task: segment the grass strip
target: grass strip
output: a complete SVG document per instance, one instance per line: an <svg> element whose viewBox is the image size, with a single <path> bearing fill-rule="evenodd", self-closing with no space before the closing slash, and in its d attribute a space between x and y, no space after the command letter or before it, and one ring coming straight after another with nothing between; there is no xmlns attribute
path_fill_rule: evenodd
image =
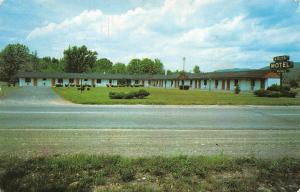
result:
<svg viewBox="0 0 300 192"><path fill-rule="evenodd" d="M216 156L184 156L168 157L158 156L139 158L132 158L117 156L106 156L84 155L79 154L77 155L60 155L52 156L34 157L27 159L22 159L14 157L2 157L0 161L0 186L5 192L32 191L115 191L206 191L297 191L300 178L299 174L300 168L300 159L286 158L274 160L259 159L252 157L241 157L237 158L220 155Z"/></svg>

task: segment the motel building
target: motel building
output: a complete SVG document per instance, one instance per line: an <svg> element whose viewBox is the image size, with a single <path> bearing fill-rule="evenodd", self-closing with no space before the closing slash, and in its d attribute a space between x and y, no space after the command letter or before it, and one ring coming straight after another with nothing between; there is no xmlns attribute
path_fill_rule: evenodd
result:
<svg viewBox="0 0 300 192"><path fill-rule="evenodd" d="M76 87L83 85L94 87L130 86L150 87L169 88L177 88L181 85L188 85L192 89L215 90L222 90L233 91L236 85L239 85L242 91L252 91L261 89L265 89L273 84L279 84L280 82L279 76L275 73L268 70L248 70L250 71L227 72L215 72L194 74L192 73L165 75L140 75L118 74L107 74L85 73L54 73L32 72L20 72L16 75L19 81L19 86L26 86L51 87L59 86L62 87Z"/></svg>

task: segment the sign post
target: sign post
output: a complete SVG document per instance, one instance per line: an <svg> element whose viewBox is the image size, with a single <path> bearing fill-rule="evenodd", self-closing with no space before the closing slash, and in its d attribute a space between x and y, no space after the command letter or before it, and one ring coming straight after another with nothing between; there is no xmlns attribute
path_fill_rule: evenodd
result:
<svg viewBox="0 0 300 192"><path fill-rule="evenodd" d="M271 63L270 64L270 70L275 72L280 75L280 89L282 89L283 79L283 73L289 72L289 69L292 68L293 68L294 64L292 61L289 61L290 57L288 55L285 55L281 56L277 56L273 58L273 62Z"/></svg>

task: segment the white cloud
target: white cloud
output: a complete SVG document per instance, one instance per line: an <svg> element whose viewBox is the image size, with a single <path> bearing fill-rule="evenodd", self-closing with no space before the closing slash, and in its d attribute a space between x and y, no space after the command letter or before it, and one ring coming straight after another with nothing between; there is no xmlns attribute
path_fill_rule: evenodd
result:
<svg viewBox="0 0 300 192"><path fill-rule="evenodd" d="M0 0L0 6L3 4L4 0Z"/></svg>
<svg viewBox="0 0 300 192"><path fill-rule="evenodd" d="M199 64L205 70L209 70L217 68L235 67L249 64L256 67L265 65L274 54L281 54L280 47L282 45L288 46L288 44L300 44L299 25L293 26L281 26L280 24L271 26L267 26L263 18L249 16L249 10L243 7L243 3L238 4L229 3L225 0L165 0L162 6L146 8L144 7L138 7L121 14L105 14L100 10L85 10L77 16L72 18L66 19L59 23L50 23L44 26L33 29L27 36L27 40L38 47L41 46L41 41L47 41L47 45L52 47L55 52L62 53L64 48L70 44L75 45L85 44L90 48L98 51L101 57L108 57L115 61L128 62L128 60L134 57L144 57L161 58L168 68L177 69L181 64L181 58L186 55L188 67L192 68L192 65ZM237 10L234 14L232 10Z"/></svg>

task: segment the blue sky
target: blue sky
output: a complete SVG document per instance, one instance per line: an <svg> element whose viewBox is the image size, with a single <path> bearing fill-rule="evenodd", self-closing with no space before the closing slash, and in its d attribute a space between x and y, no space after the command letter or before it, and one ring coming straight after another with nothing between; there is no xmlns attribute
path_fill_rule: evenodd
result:
<svg viewBox="0 0 300 192"><path fill-rule="evenodd" d="M64 49L71 45L86 45L91 49L97 51L99 58L106 57L115 62L122 62L126 63L132 58L160 58L168 70L182 69L182 57L186 57L186 69L191 70L194 65L200 65L201 70L208 71L225 68L258 68L266 66L271 61L273 56L287 54L295 61L300 61L300 11L299 2L295 0L190 0L56 0L0 0L0 49L11 43L22 43L28 46L32 51L37 50L40 57L47 56L62 57Z"/></svg>

